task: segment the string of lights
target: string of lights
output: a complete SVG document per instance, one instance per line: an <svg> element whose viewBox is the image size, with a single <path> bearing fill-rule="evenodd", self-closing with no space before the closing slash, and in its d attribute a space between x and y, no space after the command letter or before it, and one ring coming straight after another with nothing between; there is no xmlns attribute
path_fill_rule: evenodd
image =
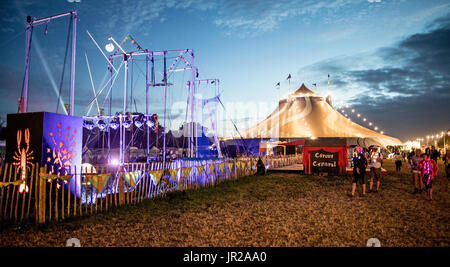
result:
<svg viewBox="0 0 450 267"><path fill-rule="evenodd" d="M412 140L407 140L410 142L416 141L415 142L420 146L424 146L422 145L428 146L432 144L436 146L441 138L443 139L443 143L445 148L447 148L446 145L449 142L450 138L450 130L446 130L448 131L442 131L439 133L433 134L429 134L425 136L419 137L418 137Z"/></svg>
<svg viewBox="0 0 450 267"><path fill-rule="evenodd" d="M349 117L349 114L355 114L358 119L366 124L367 126L375 131L379 131L380 135L386 133L382 130L366 117L365 117L358 112L353 108L350 109L350 105L347 104L347 105L341 107L337 107L337 110L341 112L341 114L345 116L347 118L352 121L351 117ZM350 110L348 111L350 112L346 112L346 109Z"/></svg>

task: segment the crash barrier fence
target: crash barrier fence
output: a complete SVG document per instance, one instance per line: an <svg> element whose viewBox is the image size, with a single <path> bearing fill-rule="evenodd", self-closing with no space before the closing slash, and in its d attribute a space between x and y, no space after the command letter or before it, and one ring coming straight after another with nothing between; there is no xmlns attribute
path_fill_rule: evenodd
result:
<svg viewBox="0 0 450 267"><path fill-rule="evenodd" d="M164 163L160 162L123 164L123 166L101 165L93 166L69 167L55 175L46 166L42 167L37 164L29 164L22 169L20 165L6 163L0 166L0 221L11 221L20 223L28 221L38 224L54 221L61 221L71 217L90 216L123 205L134 205L150 198L165 197L169 192L197 189L201 187L214 186L226 180L252 175L256 172L257 157L232 158L204 160L178 160ZM260 157L266 167L282 167L300 162L299 156L292 156Z"/></svg>

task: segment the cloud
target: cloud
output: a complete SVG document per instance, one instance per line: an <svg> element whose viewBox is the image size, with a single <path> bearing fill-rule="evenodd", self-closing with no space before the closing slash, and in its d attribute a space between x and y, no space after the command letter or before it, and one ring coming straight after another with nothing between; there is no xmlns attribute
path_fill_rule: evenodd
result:
<svg viewBox="0 0 450 267"><path fill-rule="evenodd" d="M411 138L418 132L425 135L430 131L442 131L441 127L447 127L450 122L450 107L447 103L450 99L450 35L450 14L437 19L428 25L424 32L411 35L391 46L380 48L373 52L349 56L343 56L320 62L302 69L299 73L308 73L305 78L318 77L324 77L322 83L326 83L326 73L331 73L332 90L340 92L341 103L349 103L363 114L367 114L372 120L377 121L386 129L391 129L390 134L404 138Z"/></svg>
<svg viewBox="0 0 450 267"><path fill-rule="evenodd" d="M267 0L219 0L215 1L201 0L189 0L183 1L167 0L157 0L151 1L137 0L131 5L124 1L111 1L105 6L104 2L84 2L80 6L81 12L98 17L97 29L121 31L125 34L131 31L147 31L156 23L167 21L171 10L182 10L190 16L197 16L198 11L207 13L202 13L202 17L209 20L228 34L255 35L277 29L282 22L291 18L296 18L308 24L315 18L325 17L327 21L335 23L347 17L341 15L338 11L342 12L348 10L343 8L355 4L354 2L338 0L317 1L307 0L303 1L281 0L277 1Z"/></svg>

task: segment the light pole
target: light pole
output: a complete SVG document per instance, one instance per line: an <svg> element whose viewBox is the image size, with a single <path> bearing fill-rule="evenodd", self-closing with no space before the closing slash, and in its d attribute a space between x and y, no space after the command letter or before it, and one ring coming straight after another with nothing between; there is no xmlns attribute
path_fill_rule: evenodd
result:
<svg viewBox="0 0 450 267"><path fill-rule="evenodd" d="M447 135L444 135L444 148L446 152L448 148L448 147L446 143L446 136L450 136L450 130L448 130L447 133Z"/></svg>
<svg viewBox="0 0 450 267"><path fill-rule="evenodd" d="M105 45L105 50L108 52L113 52L115 47L114 48L114 43L123 53L123 59L125 64L124 75L124 92L123 111L122 115L119 116L119 131L120 135L119 154L119 163L121 166L124 164L125 158L125 153L124 149L125 141L125 134L126 132L124 128L123 130L123 121L125 118L127 106L127 84L128 62L128 57L127 53L116 41L113 37L109 37L108 39L109 43ZM108 65L112 65L111 58L110 59L110 64ZM112 41L113 43L110 42Z"/></svg>

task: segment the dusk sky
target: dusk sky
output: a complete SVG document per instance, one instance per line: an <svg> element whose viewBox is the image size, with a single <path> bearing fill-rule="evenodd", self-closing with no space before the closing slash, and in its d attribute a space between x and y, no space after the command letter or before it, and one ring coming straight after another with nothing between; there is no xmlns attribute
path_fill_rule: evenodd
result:
<svg viewBox="0 0 450 267"><path fill-rule="evenodd" d="M145 0L123 1L106 0L92 1L85 0L21 1L1 0L0 5L0 80L0 118L5 121L7 113L17 113L17 99L21 94L24 71L25 24L27 15L40 18L73 10L78 11L75 116L87 115L87 105L94 96L86 61L88 57L94 86L97 93L106 82L107 62L86 32L90 32L103 50L110 35L120 43L128 33L144 48L155 51L189 48L195 50L195 65L199 67L199 79L220 78L221 99L227 109L219 123L225 134L233 130L228 119L233 118L241 131L264 119L276 105L278 98L298 88L302 83L324 96L331 92L335 106L350 105L358 113L372 121L387 134L404 140L439 133L450 127L450 1L354 0L305 1L227 0L220 1L196 0ZM31 55L29 111L44 111L55 112L64 59L69 17L52 21L47 26L41 25L34 29ZM129 111L145 111L145 78L141 76L146 64L141 59L136 62L133 76L135 104ZM186 101L186 83L190 74L178 74L169 93L168 106L172 107L178 102ZM123 81L120 73L113 91L115 111L121 110ZM69 103L70 55L69 51L62 92L62 103ZM162 89L152 92L151 113L162 112ZM103 103L106 96L104 92L99 99L100 107L106 107ZM289 84L286 79L289 74L293 75ZM279 81L282 85L278 91L275 86ZM134 47L129 45L123 47L131 51ZM94 107L89 114L97 113ZM330 74L330 86L326 85Z"/></svg>

